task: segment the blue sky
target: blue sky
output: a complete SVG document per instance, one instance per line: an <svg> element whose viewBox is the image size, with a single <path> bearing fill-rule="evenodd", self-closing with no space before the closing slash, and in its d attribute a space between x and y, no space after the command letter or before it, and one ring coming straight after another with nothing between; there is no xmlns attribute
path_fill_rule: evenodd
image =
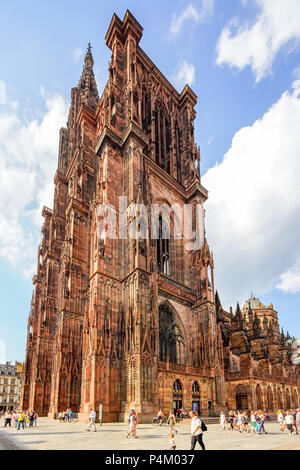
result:
<svg viewBox="0 0 300 470"><path fill-rule="evenodd" d="M0 339L6 343L6 360L20 360L24 358L27 319L32 291L31 281L40 234L40 212L43 205L51 205L58 141L58 129L65 124L71 88L77 84L82 68L83 58L88 42L92 43L97 83L101 92L105 84L110 53L103 40L114 11L122 19L128 7L145 29L140 45L180 92L187 81L198 95L196 129L196 139L201 148L203 182L210 194L206 212L208 241L215 254L215 272L216 284L225 307L244 302L252 290L265 303L273 303L283 327L296 336L300 336L299 312L300 308L300 188L297 179L300 169L299 157L300 89L300 7L298 0L192 0L139 2L135 1L50 1L21 0L13 2L1 2L0 27L0 178Z"/></svg>

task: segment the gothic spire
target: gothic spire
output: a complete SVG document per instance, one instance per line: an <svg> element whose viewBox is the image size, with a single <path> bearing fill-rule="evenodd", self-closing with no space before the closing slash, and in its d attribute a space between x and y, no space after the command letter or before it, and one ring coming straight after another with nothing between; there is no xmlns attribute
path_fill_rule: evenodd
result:
<svg viewBox="0 0 300 470"><path fill-rule="evenodd" d="M215 300L216 308L217 312L222 309L222 308L218 292L216 289Z"/></svg>
<svg viewBox="0 0 300 470"><path fill-rule="evenodd" d="M98 91L93 69L94 62L91 50L91 44L89 43L85 57L84 62L83 70L79 81L77 87L80 93L81 103L95 110L98 103L99 99Z"/></svg>
<svg viewBox="0 0 300 470"><path fill-rule="evenodd" d="M238 301L237 304L237 305L235 314L237 318L241 318L241 315L242 317L240 306Z"/></svg>

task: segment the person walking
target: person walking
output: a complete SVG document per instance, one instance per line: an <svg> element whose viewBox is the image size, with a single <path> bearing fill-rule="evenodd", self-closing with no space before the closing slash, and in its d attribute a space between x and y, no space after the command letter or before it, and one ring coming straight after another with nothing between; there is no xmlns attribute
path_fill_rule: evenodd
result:
<svg viewBox="0 0 300 470"><path fill-rule="evenodd" d="M137 420L137 416L135 411L132 411L131 413L129 426L129 430L127 434L126 433L126 438L127 438L132 434L134 438L137 438L136 434Z"/></svg>
<svg viewBox="0 0 300 470"><path fill-rule="evenodd" d="M4 415L5 422L4 426L5 428L8 424L10 428L11 427L11 423L12 415L9 409Z"/></svg>
<svg viewBox="0 0 300 470"><path fill-rule="evenodd" d="M90 409L89 420L89 426L87 430L87 431L91 431L92 426L93 427L95 432L97 431L95 422L96 418L96 411L92 409Z"/></svg>
<svg viewBox="0 0 300 470"><path fill-rule="evenodd" d="M24 431L25 428L25 422L26 416L25 414L21 409L18 414L17 421L17 430L20 430L21 425Z"/></svg>
<svg viewBox="0 0 300 470"><path fill-rule="evenodd" d="M267 434L264 427L265 420L265 416L263 412L261 411L259 411L257 417L259 425L258 434L263 434L261 433Z"/></svg>
<svg viewBox="0 0 300 470"><path fill-rule="evenodd" d="M294 434L293 433L293 429L294 419L292 415L288 409L286 412L285 421L285 423L290 435Z"/></svg>
<svg viewBox="0 0 300 470"><path fill-rule="evenodd" d="M177 430L175 428L176 423L176 419L174 413L174 411L170 410L168 418L169 427L170 433L174 433L174 431L177 435Z"/></svg>
<svg viewBox="0 0 300 470"><path fill-rule="evenodd" d="M296 418L297 427L299 430L300 426L300 410L299 408L297 409Z"/></svg>
<svg viewBox="0 0 300 470"><path fill-rule="evenodd" d="M194 450L197 442L198 442L202 449L203 450L205 450L205 446L203 442L203 438L202 423L200 417L198 417L194 411L190 411L191 423L191 449L189 450Z"/></svg>

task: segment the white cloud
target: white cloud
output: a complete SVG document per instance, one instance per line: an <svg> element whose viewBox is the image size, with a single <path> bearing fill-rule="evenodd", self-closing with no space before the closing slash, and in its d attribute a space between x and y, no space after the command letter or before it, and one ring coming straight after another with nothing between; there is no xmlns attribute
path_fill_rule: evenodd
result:
<svg viewBox="0 0 300 470"><path fill-rule="evenodd" d="M72 53L72 59L74 62L78 62L83 56L83 52L81 48L76 48Z"/></svg>
<svg viewBox="0 0 300 470"><path fill-rule="evenodd" d="M25 276L32 275L32 271L36 263L35 257L36 253L36 243L40 233L41 211L43 205L53 205L53 179L57 162L59 128L66 123L68 106L60 95L46 99L46 111L40 120L34 119L24 123L13 111L9 114L0 112L0 186L1 190L0 207L0 256L6 260L12 265L20 269Z"/></svg>
<svg viewBox="0 0 300 470"><path fill-rule="evenodd" d="M187 84L191 86L195 81L195 68L193 64L190 64L183 60L180 60L178 64L178 70L176 74L174 75L173 79L175 83L178 87L182 87L186 85Z"/></svg>
<svg viewBox="0 0 300 470"><path fill-rule="evenodd" d="M173 13L170 27L170 31L172 35L178 35L182 28L184 23L189 20L193 20L197 23L205 21L213 12L214 6L214 0L201 0L201 8L196 8L193 4L189 4L182 12L180 15Z"/></svg>
<svg viewBox="0 0 300 470"><path fill-rule="evenodd" d="M217 65L227 64L232 67L236 67L240 70L244 69L246 66L250 66L256 78L257 83L271 71L273 62L281 48L288 44L290 51L300 46L300 0L255 0L261 11L254 22L241 24L237 19L232 20L231 24L223 29L217 44Z"/></svg>
<svg viewBox="0 0 300 470"><path fill-rule="evenodd" d="M0 80L0 105L5 104L6 104L6 86L4 81Z"/></svg>
<svg viewBox="0 0 300 470"><path fill-rule="evenodd" d="M258 294L265 293L276 287L284 291L294 289L300 290L300 286L297 282L298 272L294 266L295 260L300 259L300 179L300 135L299 131L300 113L300 82L294 82L294 91L287 91L280 98L264 115L251 126L243 128L235 134L231 147L221 163L210 169L202 178L203 184L209 191L209 198L206 204L207 233L210 245L214 252L216 284L227 306L247 297L251 288Z"/></svg>
<svg viewBox="0 0 300 470"><path fill-rule="evenodd" d="M284 292L285 293L295 293L300 291L300 257L292 268L288 270L280 276L280 281L276 286L276 288Z"/></svg>
<svg viewBox="0 0 300 470"><path fill-rule="evenodd" d="M17 100L13 101L11 101L10 104L13 110L16 111L18 110L19 104Z"/></svg>

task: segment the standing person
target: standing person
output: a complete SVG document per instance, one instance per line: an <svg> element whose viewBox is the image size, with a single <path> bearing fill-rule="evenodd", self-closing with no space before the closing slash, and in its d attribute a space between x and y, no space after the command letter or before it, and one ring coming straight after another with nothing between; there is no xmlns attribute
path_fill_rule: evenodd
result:
<svg viewBox="0 0 300 470"><path fill-rule="evenodd" d="M190 411L191 423L191 449L189 450L194 450L197 442L198 442L202 449L203 450L205 450L205 446L203 442L203 432L201 427L202 425L201 419L196 415L194 411Z"/></svg>
<svg viewBox="0 0 300 470"><path fill-rule="evenodd" d="M127 434L126 435L127 439L131 434L135 437L133 438L137 438L136 434L137 420L137 416L134 410L131 414L130 419L129 430Z"/></svg>
<svg viewBox="0 0 300 470"><path fill-rule="evenodd" d="M225 424L226 426L226 419L225 415L223 411L221 411L220 416L220 417L219 421L222 428L224 430L226 429Z"/></svg>
<svg viewBox="0 0 300 470"><path fill-rule="evenodd" d="M256 415L255 411L251 411L250 422L251 420L251 433L256 433L258 432L258 428L256 419Z"/></svg>
<svg viewBox="0 0 300 470"><path fill-rule="evenodd" d="M289 410L286 411L285 422L286 426L289 431L289 434L292 435L293 431L293 429L294 419L292 415L291 415Z"/></svg>
<svg viewBox="0 0 300 470"><path fill-rule="evenodd" d="M280 425L281 431L283 431L284 421L284 415L282 410L278 410L277 415L277 420Z"/></svg>
<svg viewBox="0 0 300 470"><path fill-rule="evenodd" d="M229 422L231 430L234 431L234 413L233 411L229 411Z"/></svg>
<svg viewBox="0 0 300 470"><path fill-rule="evenodd" d="M58 414L58 418L60 423L62 423L63 419L63 413L61 410Z"/></svg>
<svg viewBox="0 0 300 470"><path fill-rule="evenodd" d="M168 420L169 425L170 433L174 433L174 431L177 435L177 430L175 428L176 423L176 419L174 413L174 411L170 410Z"/></svg>
<svg viewBox="0 0 300 470"><path fill-rule="evenodd" d="M247 433L249 432L248 423L248 412L246 411L245 410L242 414L242 419L243 431L244 429Z"/></svg>
<svg viewBox="0 0 300 470"><path fill-rule="evenodd" d="M37 425L38 415L36 411L34 409L34 422L35 428Z"/></svg>
<svg viewBox="0 0 300 470"><path fill-rule="evenodd" d="M96 411L92 409L90 409L89 420L89 426L87 430L87 431L91 431L92 426L93 427L95 432L97 431L95 422L96 418Z"/></svg>
<svg viewBox="0 0 300 470"><path fill-rule="evenodd" d="M11 427L11 423L12 415L9 409L4 415L5 422L4 426L5 428L8 424L10 428Z"/></svg>
<svg viewBox="0 0 300 470"><path fill-rule="evenodd" d="M297 411L295 408L293 411L292 409L290 413L293 417L293 422L294 420L293 426L295 429L296 435L298 435L298 431L297 418Z"/></svg>
<svg viewBox="0 0 300 470"><path fill-rule="evenodd" d="M72 420L72 413L73 415L72 409L69 409L69 412L68 417L70 423Z"/></svg>
<svg viewBox="0 0 300 470"><path fill-rule="evenodd" d="M14 427L17 428L17 422L18 410L16 410L13 414Z"/></svg>
<svg viewBox="0 0 300 470"><path fill-rule="evenodd" d="M243 432L243 424L242 413L243 412L239 411L237 413L237 427L240 433Z"/></svg>
<svg viewBox="0 0 300 470"><path fill-rule="evenodd" d="M35 414L33 410L32 409L29 413L29 427L33 427L34 420L34 416Z"/></svg>

